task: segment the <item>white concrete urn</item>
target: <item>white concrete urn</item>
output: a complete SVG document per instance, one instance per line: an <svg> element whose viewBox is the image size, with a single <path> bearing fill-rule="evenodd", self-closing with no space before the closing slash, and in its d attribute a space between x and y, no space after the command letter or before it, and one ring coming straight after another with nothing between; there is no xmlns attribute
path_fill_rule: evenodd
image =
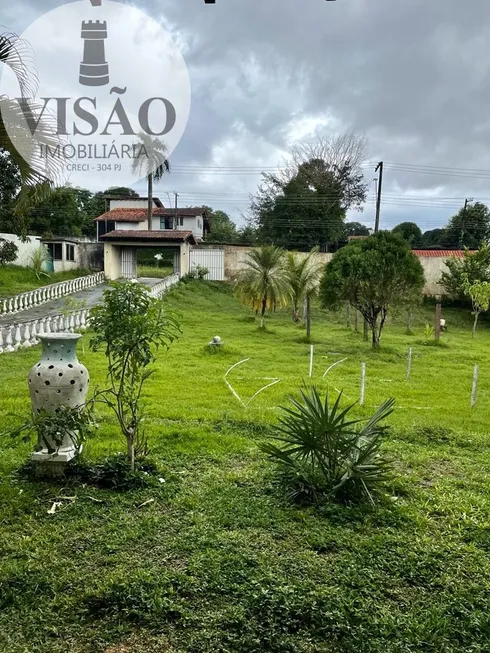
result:
<svg viewBox="0 0 490 653"><path fill-rule="evenodd" d="M90 378L86 367L80 363L77 357L76 346L81 334L71 333L58 333L40 336L42 347L42 356L40 362L33 366L29 373L28 382L34 417L38 416L43 409L49 413L55 413L60 406L75 408L84 404L86 399ZM33 461L40 462L67 463L77 454L76 435L68 432L63 435L61 443L53 441L44 436L39 439L36 451L32 456Z"/></svg>

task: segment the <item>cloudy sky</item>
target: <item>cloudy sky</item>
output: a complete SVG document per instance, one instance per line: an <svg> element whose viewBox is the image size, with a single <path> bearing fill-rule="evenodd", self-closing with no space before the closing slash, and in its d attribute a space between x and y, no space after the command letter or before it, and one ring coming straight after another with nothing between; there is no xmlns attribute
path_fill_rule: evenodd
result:
<svg viewBox="0 0 490 653"><path fill-rule="evenodd" d="M381 222L387 228L407 219L417 221L423 230L441 226L469 197L490 203L490 86L488 46L490 42L490 0L292 0L216 0L216 5L205 5L203 0L141 0L136 4L169 30L185 58L191 79L192 103L188 126L171 159L175 171L156 188L164 203L168 192L179 191L181 205L206 204L228 211L237 222L248 207L248 196L260 182L260 171L277 168L291 143L352 129L369 137L369 163L364 170L372 190L363 213L348 216L371 225L374 219L374 168L377 161L385 161L384 192ZM41 14L65 3L58 0L17 0L0 9L0 25L21 34ZM106 188L104 177L91 182L94 191ZM143 183L135 187L144 193Z"/></svg>

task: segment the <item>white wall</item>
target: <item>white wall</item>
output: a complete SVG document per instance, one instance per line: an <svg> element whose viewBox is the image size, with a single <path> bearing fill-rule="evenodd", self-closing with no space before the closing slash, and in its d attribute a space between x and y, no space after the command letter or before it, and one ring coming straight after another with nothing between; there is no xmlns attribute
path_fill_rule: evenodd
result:
<svg viewBox="0 0 490 653"><path fill-rule="evenodd" d="M24 242L21 241L18 236L11 234L0 233L0 237L13 242L17 245L18 249L17 259L13 263L17 265L26 266L30 266L30 257L40 246L40 238L35 236L29 236L28 241Z"/></svg>
<svg viewBox="0 0 490 653"><path fill-rule="evenodd" d="M118 208L139 208L146 209L148 206L148 199L129 198L126 200L110 200L110 210ZM153 200L153 207L158 208L157 204Z"/></svg>
<svg viewBox="0 0 490 653"><path fill-rule="evenodd" d="M140 222L115 222L115 230L147 230L147 220Z"/></svg>
<svg viewBox="0 0 490 653"><path fill-rule="evenodd" d="M202 239L204 232L203 218L201 216L197 218L195 217L183 217L183 224L181 227L180 221L180 217L178 217L178 222L177 231L191 231L196 239ZM161 216L153 217L152 226L154 230L160 230L160 224ZM173 217L167 217L167 219L173 220ZM200 229L198 223L200 223Z"/></svg>

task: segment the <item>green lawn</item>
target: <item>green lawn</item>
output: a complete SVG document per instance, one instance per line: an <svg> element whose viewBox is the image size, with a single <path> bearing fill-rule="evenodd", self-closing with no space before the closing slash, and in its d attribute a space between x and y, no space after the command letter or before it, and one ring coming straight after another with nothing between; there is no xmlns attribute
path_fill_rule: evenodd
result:
<svg viewBox="0 0 490 653"><path fill-rule="evenodd" d="M137 265L137 273L138 277L164 278L173 274L173 267L164 267Z"/></svg>
<svg viewBox="0 0 490 653"><path fill-rule="evenodd" d="M174 288L168 296L172 306L182 312L183 337L160 360L148 388L148 428L153 458L161 465L166 482L157 488L118 494L66 482L55 485L22 481L14 472L26 459L33 445L4 440L0 460L0 651L11 653L161 653L260 653L326 653L487 652L490 648L490 441L487 434L490 415L490 331L484 323L472 341L469 312L443 311L449 328L440 347L427 346L423 326L433 318L429 308L418 311L411 336L405 334L404 316L387 325L381 352L373 353L360 335L346 329L343 316L314 311L315 366L312 381L334 393L343 388L352 401L358 399L360 363L367 363L366 407L356 409L357 416L368 415L380 401L392 395L398 400L386 449L396 461L397 479L386 489L386 498L376 509L339 506L300 508L288 506L275 487L273 471L256 446L270 431L285 397L307 380L309 352L302 329L292 324L287 311L271 315L264 333L224 285L194 282ZM39 359L39 348L0 356L0 422L4 428L18 424L28 413L26 378L29 367ZM103 414L98 431L85 447L85 457L94 460L124 448L113 418ZM282 379L244 409L228 390L222 376L231 365L247 357L251 360L230 373L230 381L245 401L272 378ZM92 387L104 384L105 358L88 352L88 334L79 345L80 357L92 373ZM473 364L480 364L480 391L476 408L469 408ZM215 335L221 335L226 350L214 356L203 348ZM47 512L57 497L77 497L52 516ZM406 352L413 347L412 381L405 382ZM347 360L321 379L328 365L346 356Z"/></svg>
<svg viewBox="0 0 490 653"><path fill-rule="evenodd" d="M12 296L33 290L42 286L80 277L91 273L90 271L82 270L76 270L67 272L51 273L49 277L43 276L38 280L32 268L10 265L0 266L0 299Z"/></svg>

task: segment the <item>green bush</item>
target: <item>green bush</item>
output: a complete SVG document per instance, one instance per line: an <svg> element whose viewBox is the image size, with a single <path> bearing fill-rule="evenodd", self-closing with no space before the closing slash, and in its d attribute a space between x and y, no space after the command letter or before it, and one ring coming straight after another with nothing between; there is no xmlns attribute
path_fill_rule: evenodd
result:
<svg viewBox="0 0 490 653"><path fill-rule="evenodd" d="M4 265L15 261L17 257L18 249L17 245L13 242L0 238L0 265Z"/></svg>
<svg viewBox="0 0 490 653"><path fill-rule="evenodd" d="M350 419L349 414L355 404L340 409L341 393L333 404L329 405L328 392L323 401L316 387L301 391L301 401L291 398L293 408L285 407L274 439L281 444L264 443L259 447L280 468L280 477L290 499L302 503L317 503L325 499L342 502L358 502L367 499L373 503L373 494L378 491L381 483L390 477L391 464L380 452L383 437L388 427L379 424L393 412L394 399L386 400L362 428L357 428L361 420Z"/></svg>

